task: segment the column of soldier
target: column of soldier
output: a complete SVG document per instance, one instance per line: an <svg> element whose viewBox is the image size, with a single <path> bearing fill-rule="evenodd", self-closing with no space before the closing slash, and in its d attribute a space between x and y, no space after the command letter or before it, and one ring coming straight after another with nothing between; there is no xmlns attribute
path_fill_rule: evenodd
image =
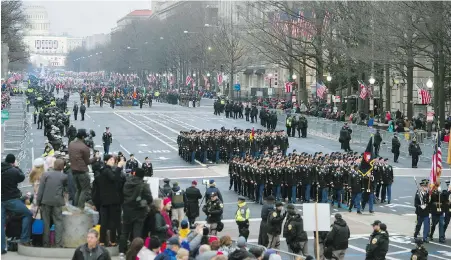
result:
<svg viewBox="0 0 451 260"><path fill-rule="evenodd" d="M268 131L259 129L254 131L252 139L252 129L241 130L236 128L232 130L222 128L219 130L215 129L198 131L192 130L188 132L181 131L177 139L179 150L179 155L186 161L194 164L195 160L205 163L208 161L215 163L227 163L235 156L243 157L248 153L256 156L275 149L280 150L284 155L289 145L287 136L284 131Z"/></svg>
<svg viewBox="0 0 451 260"><path fill-rule="evenodd" d="M273 152L268 152L261 156L252 156L248 153L243 157L234 157L229 165L230 189L262 205L263 198L272 195L279 201L288 200L289 203L296 203L297 199L301 202L317 201L323 203L331 202L341 208L343 204L347 206L350 213L355 206L358 214L362 214L367 204L370 213L374 213L374 205L377 201L390 203L391 197L391 185L393 181L393 168L387 163L388 159L379 158L375 160L374 167L371 173L365 176L359 172L359 167L362 157L357 153L346 153L334 152L330 154L317 153L313 154L301 153L302 154L292 153L286 156L281 153Z"/></svg>

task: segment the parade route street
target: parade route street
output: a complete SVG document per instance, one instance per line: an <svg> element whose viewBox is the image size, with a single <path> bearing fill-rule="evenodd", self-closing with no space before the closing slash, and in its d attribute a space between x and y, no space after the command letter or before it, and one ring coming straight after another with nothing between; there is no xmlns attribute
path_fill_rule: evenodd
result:
<svg viewBox="0 0 451 260"><path fill-rule="evenodd" d="M179 158L176 140L180 131L227 128L258 129L262 127L259 123L252 124L242 119L226 119L224 115L214 116L212 106L202 100L201 107L190 108L154 102L152 107L116 107L112 110L106 102L103 108L93 104L88 108L84 121L80 121L80 113L76 122L71 115L71 122L77 128L93 129L96 133L94 140L96 149L103 153L102 134L108 125L113 135L113 142L110 147L110 152L116 153L122 151L127 158L133 153L141 164L146 156L150 157L154 168L154 177L162 178L171 178L171 182L177 181L182 189L189 187L192 180L198 180L199 188L204 195L206 187L201 184L203 179L214 179L223 196L224 209L223 220L226 226L221 234L229 234L236 239L239 234L234 220L238 195L229 189L228 166L224 164L200 163L190 164ZM370 215L367 205L361 216L354 211L349 213L346 207L338 209L336 205L331 208L331 215L339 212L348 223L352 235L349 248L345 259L363 259L368 237L372 230L370 224L377 219L387 224L389 232L393 237L387 259L410 259L410 250L415 247L411 238L415 224L414 205L414 196L417 189L414 177L419 181L429 177L430 161L421 159L418 169L410 169L410 158L401 158L399 163L394 165L395 180L392 187L392 204L376 204L374 209L375 213ZM310 134L305 139L290 138L289 153L293 151L312 153L318 152L329 153L340 150L340 143ZM429 251L430 259L451 259L451 230L447 231L448 240L444 245L434 242L426 245ZM261 205L251 202L247 202L251 212L250 242L256 242L258 237ZM38 157L42 154L45 138L42 131L33 126L33 140L30 145L34 156L30 160ZM67 106L71 109L75 100L79 103L78 94L72 94ZM309 231L309 252L313 255L313 233ZM447 165L442 174L442 178L451 178L451 173ZM1 259L24 259L9 253ZM295 204L296 208L302 214L303 204ZM354 151L363 152L365 148L354 146ZM198 221L205 221L205 216L202 211ZM390 162L393 155L381 153L381 156L390 158ZM286 243L282 242L282 249L286 249ZM279 124L277 129L284 129L283 125ZM439 236L437 230L435 237Z"/></svg>

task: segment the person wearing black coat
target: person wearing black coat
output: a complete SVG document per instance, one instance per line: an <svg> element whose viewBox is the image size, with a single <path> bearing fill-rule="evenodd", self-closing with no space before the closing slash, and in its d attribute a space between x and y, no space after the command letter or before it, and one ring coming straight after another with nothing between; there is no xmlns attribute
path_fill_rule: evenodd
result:
<svg viewBox="0 0 451 260"><path fill-rule="evenodd" d="M391 151L394 155L394 162L397 164L400 153L400 149L401 145L397 135L397 133L395 133L392 139L392 149Z"/></svg>
<svg viewBox="0 0 451 260"><path fill-rule="evenodd" d="M378 128L374 136L374 145L373 143L375 150L375 156L378 157L379 155L380 146L382 142L382 138L379 130Z"/></svg>
<svg viewBox="0 0 451 260"><path fill-rule="evenodd" d="M246 105L245 112L246 121L249 121L249 119L251 108L249 108L249 105Z"/></svg>
<svg viewBox="0 0 451 260"><path fill-rule="evenodd" d="M185 194L187 200L185 204L186 215L190 224L190 226L193 226L195 221L198 216L199 218L199 199L202 199L202 195L200 191L196 186L197 186L197 181L193 180L192 182L192 186L186 189Z"/></svg>
<svg viewBox="0 0 451 260"><path fill-rule="evenodd" d="M347 123L345 123L345 124L341 130L340 131L339 141L341 144L341 149L343 149L347 152L350 151L352 151L350 147L350 143L352 130L348 127Z"/></svg>
<svg viewBox="0 0 451 260"><path fill-rule="evenodd" d="M307 245L308 238L307 234L304 230L302 217L297 213L295 208L293 204L289 204L287 207L287 213L288 213L286 221L284 225L283 233L283 237L285 237L288 245L289 252L293 253L298 254L302 252L302 255L307 256L308 254L308 243Z"/></svg>
<svg viewBox="0 0 451 260"><path fill-rule="evenodd" d="M419 162L419 157L422 153L421 149L417 142L416 143L416 139L413 139L409 146L409 153L412 157L412 168L417 168L418 160Z"/></svg>
<svg viewBox="0 0 451 260"><path fill-rule="evenodd" d="M269 214L273 212L275 210L275 206L274 204L275 198L271 195L266 198L266 204L263 205L261 211L261 216L262 220L260 223L259 235L258 240L258 244L263 246L267 246L269 242L268 236L267 233L267 221Z"/></svg>
<svg viewBox="0 0 451 260"><path fill-rule="evenodd" d="M86 108L84 104L82 103L80 107L81 119L81 121L84 121L84 117L86 110Z"/></svg>
<svg viewBox="0 0 451 260"><path fill-rule="evenodd" d="M350 236L350 231L346 221L343 220L341 214L337 213L335 216L335 220L332 226L331 230L328 234L324 244L327 249L331 251L333 256L336 257L335 259L343 260L347 249Z"/></svg>
<svg viewBox="0 0 451 260"><path fill-rule="evenodd" d="M283 203L279 202L278 201L275 205L275 210L271 213L269 214L268 218L267 227L267 231L269 242L267 248L270 248L279 249L280 245L280 236L282 229L282 224L285 218L287 213L286 212L282 214L283 207Z"/></svg>
<svg viewBox="0 0 451 260"><path fill-rule="evenodd" d="M147 225L144 229L144 232L143 237L149 237L149 231L151 235L157 237L161 241L166 241L168 237L167 232L168 228L169 228L165 221L163 216L161 214L161 207L162 203L161 199L155 199L150 207L149 216L147 220Z"/></svg>
<svg viewBox="0 0 451 260"><path fill-rule="evenodd" d="M97 231L93 229L92 229L88 231L87 239L87 243L80 246L76 249L72 258L72 260L84 260L88 259L105 260L111 260L111 257L107 249L97 243L98 241L99 235Z"/></svg>
<svg viewBox="0 0 451 260"><path fill-rule="evenodd" d="M125 163L122 159L115 168L115 158L111 155L108 154L104 156L104 164L95 178L93 184L93 199L99 201L94 201L94 204L101 206L98 210L100 214L100 245L108 245L106 238L107 230L110 230L109 238L112 246L117 245L117 233L119 232L121 223L121 204L123 200L122 195L122 189L125 181L121 173Z"/></svg>
<svg viewBox="0 0 451 260"><path fill-rule="evenodd" d="M386 230L386 228L387 228L385 224L381 223L376 224L377 220L373 225L373 229L374 229L373 233L371 234L369 243L366 248L366 256L365 260L384 260L389 248L389 235Z"/></svg>

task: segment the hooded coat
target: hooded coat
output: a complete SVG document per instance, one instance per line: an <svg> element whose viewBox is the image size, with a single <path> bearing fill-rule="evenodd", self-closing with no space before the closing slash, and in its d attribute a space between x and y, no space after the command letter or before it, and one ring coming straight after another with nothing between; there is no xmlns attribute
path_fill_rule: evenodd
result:
<svg viewBox="0 0 451 260"><path fill-rule="evenodd" d="M273 212L275 209L275 205L273 204L264 204L261 211L261 216L262 220L260 223L259 235L258 240L258 244L260 245L267 246L269 242L268 236L267 233L268 233L267 226L267 221L269 214Z"/></svg>
<svg viewBox="0 0 451 260"><path fill-rule="evenodd" d="M25 180L25 176L23 173L18 167L14 167L13 165L8 163L2 162L1 165L1 201L7 201L13 199L19 199L21 196L21 192L18 188L18 184Z"/></svg>
<svg viewBox="0 0 451 260"><path fill-rule="evenodd" d="M335 220L331 230L328 234L325 243L326 248L331 246L334 250L344 250L348 248L348 243L350 236L350 231L348 226L347 225L346 221L340 218Z"/></svg>
<svg viewBox="0 0 451 260"><path fill-rule="evenodd" d="M149 186L142 181L144 180L136 176L132 176L126 180L123 189L123 199L124 197L123 206L123 218L130 221L142 219L144 220L148 213L148 207L140 207L140 203L137 198L141 196L141 200L146 200L148 205L152 204L153 198Z"/></svg>

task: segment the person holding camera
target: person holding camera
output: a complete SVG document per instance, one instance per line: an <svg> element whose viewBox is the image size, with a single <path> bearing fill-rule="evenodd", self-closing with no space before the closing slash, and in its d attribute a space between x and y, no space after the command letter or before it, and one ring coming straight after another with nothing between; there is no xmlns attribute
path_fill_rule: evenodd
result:
<svg viewBox="0 0 451 260"><path fill-rule="evenodd" d="M91 199L91 191L89 171L88 165L97 160L99 158L94 158L90 159L90 151L89 147L85 143L85 139L88 136L85 129L78 129L77 138L69 144L68 150L70 163L75 184L77 189L75 197L75 203L80 209L84 209L85 203Z"/></svg>
<svg viewBox="0 0 451 260"><path fill-rule="evenodd" d="M20 242L25 245L30 245L30 237L32 214L30 210L25 205L21 200L21 192L18 188L18 184L25 180L25 176L21 169L16 166L16 157L12 154L8 154L5 159L5 161L1 163L1 215L1 222L2 226L1 230L1 244L2 254L6 254L6 241L5 228L6 213L9 212L22 216L22 229Z"/></svg>
<svg viewBox="0 0 451 260"><path fill-rule="evenodd" d="M219 231L223 230L219 226L221 222L223 211L223 206L224 208L222 201L218 198L218 194L214 192L213 192L209 194L210 199L206 201L206 203L203 207L203 211L207 216L207 223L210 224L210 230L209 235L216 236L218 231Z"/></svg>
<svg viewBox="0 0 451 260"><path fill-rule="evenodd" d="M278 201L275 205L275 210L271 212L268 216L268 225L267 227L269 243L267 247L268 248L270 248L279 249L280 245L280 237L282 229L282 224L285 218L287 213L282 213L283 209L283 203Z"/></svg>

